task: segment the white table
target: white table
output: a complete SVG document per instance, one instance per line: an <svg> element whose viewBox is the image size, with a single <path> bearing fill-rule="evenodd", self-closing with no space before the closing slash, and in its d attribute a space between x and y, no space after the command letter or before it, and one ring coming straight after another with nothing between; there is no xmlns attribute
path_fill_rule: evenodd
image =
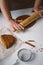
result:
<svg viewBox="0 0 43 65"><path fill-rule="evenodd" d="M27 48L31 49L33 52L34 50L34 52L36 55L35 59L27 64L28 65L43 65L43 52L38 51L37 53L36 50L37 49L42 48L43 48L43 18L42 18L38 20L37 21L33 26L29 28L24 32L16 32L12 33L14 34L23 41L31 40L35 40L36 49L34 48L33 47L33 51L32 48L29 46L24 44L20 47L23 48ZM29 9L24 9L13 11L11 13L13 18L17 18L16 17L24 14L28 15L27 14L31 15L32 13L32 9L31 8ZM0 61L0 65L11 65L16 61L17 57L16 56L16 52L14 53L10 56L5 59L6 60ZM0 12L0 24L2 24L4 26L8 27L6 20L4 18ZM23 64L22 63L22 65L23 65Z"/></svg>

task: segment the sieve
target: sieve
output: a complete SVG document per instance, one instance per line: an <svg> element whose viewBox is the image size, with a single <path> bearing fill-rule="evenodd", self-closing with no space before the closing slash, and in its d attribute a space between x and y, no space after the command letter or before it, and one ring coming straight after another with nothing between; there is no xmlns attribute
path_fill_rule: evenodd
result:
<svg viewBox="0 0 43 65"><path fill-rule="evenodd" d="M31 50L23 48L24 49L20 49L17 54L18 58L22 61L26 62L30 60L32 55L32 54Z"/></svg>
<svg viewBox="0 0 43 65"><path fill-rule="evenodd" d="M31 59L32 55L32 54L31 50L23 48L24 49L20 49L17 54L18 59L16 61L13 65L18 65L20 62L21 61L26 62L27 62ZM19 61L19 60L20 60L20 61Z"/></svg>

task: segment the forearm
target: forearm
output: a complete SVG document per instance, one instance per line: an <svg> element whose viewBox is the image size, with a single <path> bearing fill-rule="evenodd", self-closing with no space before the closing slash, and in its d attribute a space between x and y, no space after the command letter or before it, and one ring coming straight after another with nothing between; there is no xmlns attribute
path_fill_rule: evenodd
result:
<svg viewBox="0 0 43 65"><path fill-rule="evenodd" d="M35 3L34 8L39 8L42 0L36 0Z"/></svg>
<svg viewBox="0 0 43 65"><path fill-rule="evenodd" d="M8 5L6 0L0 0L0 7L3 14L6 20L8 21L12 18L11 15L10 11L9 10Z"/></svg>

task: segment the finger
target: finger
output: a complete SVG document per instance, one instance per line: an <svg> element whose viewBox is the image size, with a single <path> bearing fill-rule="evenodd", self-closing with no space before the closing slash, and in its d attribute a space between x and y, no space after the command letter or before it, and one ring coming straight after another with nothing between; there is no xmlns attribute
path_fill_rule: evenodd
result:
<svg viewBox="0 0 43 65"><path fill-rule="evenodd" d="M22 31L24 28L17 23L15 23L14 28L18 31Z"/></svg>
<svg viewBox="0 0 43 65"><path fill-rule="evenodd" d="M43 15L41 11L39 13L40 17L43 17Z"/></svg>
<svg viewBox="0 0 43 65"><path fill-rule="evenodd" d="M17 28L19 27L14 27L14 29L17 31L21 31Z"/></svg>
<svg viewBox="0 0 43 65"><path fill-rule="evenodd" d="M24 29L24 27L19 24L18 24L23 31Z"/></svg>
<svg viewBox="0 0 43 65"><path fill-rule="evenodd" d="M12 26L18 31L21 31L20 27L16 24L17 25Z"/></svg>
<svg viewBox="0 0 43 65"><path fill-rule="evenodd" d="M16 30L13 26L13 32L17 31Z"/></svg>
<svg viewBox="0 0 43 65"><path fill-rule="evenodd" d="M42 11L43 13L43 10L41 10Z"/></svg>
<svg viewBox="0 0 43 65"><path fill-rule="evenodd" d="M21 27L18 23L18 26L17 26L20 31L21 31L25 28Z"/></svg>
<svg viewBox="0 0 43 65"><path fill-rule="evenodd" d="M41 14L43 17L43 10L41 10Z"/></svg>

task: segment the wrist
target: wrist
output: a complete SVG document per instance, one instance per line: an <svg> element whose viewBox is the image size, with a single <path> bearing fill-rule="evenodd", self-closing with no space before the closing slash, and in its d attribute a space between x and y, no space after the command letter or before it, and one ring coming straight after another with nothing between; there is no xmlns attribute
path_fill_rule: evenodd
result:
<svg viewBox="0 0 43 65"><path fill-rule="evenodd" d="M35 7L32 9L36 10L40 10L40 8L39 7Z"/></svg>
<svg viewBox="0 0 43 65"><path fill-rule="evenodd" d="M9 25L10 24L15 23L15 19L12 18L8 20Z"/></svg>
<svg viewBox="0 0 43 65"><path fill-rule="evenodd" d="M39 8L34 8L32 9L36 12L40 10Z"/></svg>
<svg viewBox="0 0 43 65"><path fill-rule="evenodd" d="M10 17L6 20L8 21L12 20L12 17Z"/></svg>
<svg viewBox="0 0 43 65"><path fill-rule="evenodd" d="M6 20L8 21L6 22L11 23L13 19L13 18L10 18Z"/></svg>

